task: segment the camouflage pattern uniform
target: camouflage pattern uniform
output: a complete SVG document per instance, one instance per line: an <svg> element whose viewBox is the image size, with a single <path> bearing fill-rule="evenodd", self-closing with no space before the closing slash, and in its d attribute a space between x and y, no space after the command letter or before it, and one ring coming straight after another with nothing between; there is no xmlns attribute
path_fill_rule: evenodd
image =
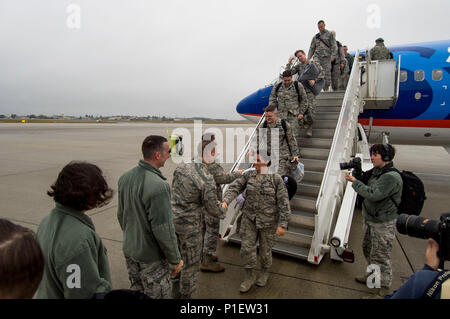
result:
<svg viewBox="0 0 450 319"><path fill-rule="evenodd" d="M392 283L392 271L391 254L396 232L396 219L385 223L376 223L365 220L363 228L364 229L363 250L364 255L369 265L374 264L380 266L381 282L381 287L390 287Z"/></svg>
<svg viewBox="0 0 450 319"><path fill-rule="evenodd" d="M212 216L203 211L203 215L204 221L202 227L202 231L204 240L203 245L203 253L208 254L214 254L216 250L219 236L219 223L220 219ZM207 168L209 172L214 178L216 185L217 197L219 201L222 201L222 184L228 184L232 182L241 175L239 172L225 173L223 167L217 163L213 163L209 165L208 164Z"/></svg>
<svg viewBox="0 0 450 319"><path fill-rule="evenodd" d="M312 59L312 58L320 63L324 71L325 87L326 88L330 85L331 81L331 57L337 58L338 52L335 38L331 32L326 29L323 33L319 32L313 37L308 54L308 59Z"/></svg>
<svg viewBox="0 0 450 319"><path fill-rule="evenodd" d="M292 131L290 124L286 121L286 135L284 132L280 118L277 118L276 122L272 124L266 122L267 128L265 129L261 127L257 132L258 141L263 143L261 148L270 152L272 158L276 158L276 152L278 152L279 166L277 173L282 176L287 175L294 177L294 172L297 166L296 162L291 164L291 160L295 157L300 157L297 141ZM272 143L271 132L274 128L279 128L279 134L278 149L273 149L271 143ZM291 154L289 148L290 146Z"/></svg>
<svg viewBox="0 0 450 319"><path fill-rule="evenodd" d="M352 55L347 53L347 55L345 55L346 61L345 67L344 70L344 78L342 79L340 88L344 90L346 90L348 84L349 78L351 71L351 67L353 66L354 58Z"/></svg>
<svg viewBox="0 0 450 319"><path fill-rule="evenodd" d="M388 48L383 44L385 43L377 43L370 51L370 55L372 60L381 60L390 59L390 52Z"/></svg>
<svg viewBox="0 0 450 319"><path fill-rule="evenodd" d="M191 298L197 287L197 278L200 266L202 251L202 216L204 211L209 214L217 218L224 218L226 213L217 197L217 193L216 184L213 177L208 171L207 166L203 163L191 163L187 164L182 164L175 169L172 185L172 205L175 229L178 239L178 245L184 264L179 276L172 279L174 298Z"/></svg>
<svg viewBox="0 0 450 319"><path fill-rule="evenodd" d="M244 267L251 270L257 266L257 240L259 240L260 258L262 267L266 269L270 268L272 264L272 249L276 239L275 236L277 226L287 228L291 212L287 190L280 175L276 174L258 174L256 170L245 173L231 184L224 196L224 200L228 205L235 197L246 189L246 199L242 211L242 217L240 235L242 240L240 254L244 261Z"/></svg>
<svg viewBox="0 0 450 319"><path fill-rule="evenodd" d="M303 128L307 125L312 125L315 119L316 99L315 95L312 92L306 85L305 90L307 97L307 108L300 110L300 114L308 114L301 120L299 120L299 128ZM318 69L320 73L315 81L319 81L324 79L324 72L322 66L316 61L312 61L308 60L307 62L303 63L299 63L293 67L291 67L291 63L286 64L286 70L290 70L293 75L298 74L300 76L303 72L306 66L310 64L314 64Z"/></svg>
<svg viewBox="0 0 450 319"><path fill-rule="evenodd" d="M277 93L276 88L278 84L274 86L271 92L269 99L269 105L278 105L278 117L287 121L290 125L297 139L300 133L300 129L298 121L298 115L304 110L308 107L307 96L304 88L302 84L298 82L299 93L298 95L293 82L287 87L282 83ZM299 94L301 100L299 104Z"/></svg>
<svg viewBox="0 0 450 319"><path fill-rule="evenodd" d="M140 291L142 292L152 299L171 299L171 285L169 277L167 274L172 272L168 263L167 260L161 260L150 263L145 263L136 261L129 257L125 256L127 268L131 285L130 289Z"/></svg>
<svg viewBox="0 0 450 319"><path fill-rule="evenodd" d="M332 67L331 80L333 91L335 91L339 88L339 84L341 79L341 76L344 75L345 69L346 59L344 53L343 48L339 41L335 41L338 49L338 53L337 57L332 63ZM340 66L342 62L344 64L344 68L341 73L341 69Z"/></svg>

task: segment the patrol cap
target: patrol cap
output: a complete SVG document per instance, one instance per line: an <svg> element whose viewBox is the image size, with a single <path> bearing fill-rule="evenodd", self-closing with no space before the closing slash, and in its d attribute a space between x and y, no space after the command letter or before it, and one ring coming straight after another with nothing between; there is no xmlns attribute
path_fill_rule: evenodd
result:
<svg viewBox="0 0 450 319"><path fill-rule="evenodd" d="M379 38L375 40L376 43L380 43L384 42L384 39L383 38Z"/></svg>

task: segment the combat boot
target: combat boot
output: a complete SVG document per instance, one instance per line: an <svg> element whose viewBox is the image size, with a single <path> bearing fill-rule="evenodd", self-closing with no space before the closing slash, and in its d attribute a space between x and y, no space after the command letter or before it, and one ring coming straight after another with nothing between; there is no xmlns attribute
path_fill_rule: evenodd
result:
<svg viewBox="0 0 450 319"><path fill-rule="evenodd" d="M373 273L366 273L366 274L355 277L355 281L362 284L367 285L367 281L368 277Z"/></svg>
<svg viewBox="0 0 450 319"><path fill-rule="evenodd" d="M256 282L256 285L260 287L264 287L267 283L269 276L269 272L267 268L262 268L260 273Z"/></svg>
<svg viewBox="0 0 450 319"><path fill-rule="evenodd" d="M225 270L225 268L221 265L214 261L212 255L208 254L204 254L202 260L202 262L200 268L202 271L211 272L221 272Z"/></svg>
<svg viewBox="0 0 450 319"><path fill-rule="evenodd" d="M308 125L306 131L306 137L311 138L312 136L312 125Z"/></svg>
<svg viewBox="0 0 450 319"><path fill-rule="evenodd" d="M254 269L245 269L246 271L246 275L244 281L241 283L240 288L240 292L243 293L244 293L250 290L250 289L255 282L255 273Z"/></svg>

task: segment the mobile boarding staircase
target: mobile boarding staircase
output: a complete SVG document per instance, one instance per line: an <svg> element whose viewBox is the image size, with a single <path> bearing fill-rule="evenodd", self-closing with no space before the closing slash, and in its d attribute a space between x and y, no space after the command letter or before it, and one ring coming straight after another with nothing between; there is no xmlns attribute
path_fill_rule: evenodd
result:
<svg viewBox="0 0 450 319"><path fill-rule="evenodd" d="M316 119L313 128L313 138L301 137L299 141L301 160L305 168L304 178L298 185L297 193L290 201L292 213L286 234L278 238L272 251L282 254L305 260L317 266L328 252L333 260L352 262L353 252L348 247L348 241L356 199L356 194L344 177L346 172L340 170L339 163L349 161L352 156L359 156L362 160L362 169L367 170L372 167L366 134L363 128L358 122L358 115L365 108L388 108L394 106L397 100L400 69L400 60L371 61L366 51L367 61L359 62L360 56L356 54L346 92L322 92L317 97ZM234 200L229 206L226 218L220 223L220 236L223 241L240 242L239 234L236 234L236 221L239 214L239 207ZM232 169L246 168L250 165L244 161L257 130L265 120L263 115Z"/></svg>

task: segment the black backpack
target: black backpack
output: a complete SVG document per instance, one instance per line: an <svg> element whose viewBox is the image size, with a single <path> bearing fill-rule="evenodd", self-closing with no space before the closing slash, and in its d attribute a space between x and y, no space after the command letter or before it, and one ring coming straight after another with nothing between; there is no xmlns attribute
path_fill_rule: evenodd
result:
<svg viewBox="0 0 450 319"><path fill-rule="evenodd" d="M405 170L401 172L395 168L386 169L382 174L381 173L378 177L388 172L393 171L399 173L402 179L403 183L401 201L398 205L391 196L390 199L394 203L398 210L398 214L420 215L423 207L426 196L424 185L422 181L413 173ZM371 175L372 175L373 169L371 170L364 172L361 180L364 184L368 184L367 183Z"/></svg>

